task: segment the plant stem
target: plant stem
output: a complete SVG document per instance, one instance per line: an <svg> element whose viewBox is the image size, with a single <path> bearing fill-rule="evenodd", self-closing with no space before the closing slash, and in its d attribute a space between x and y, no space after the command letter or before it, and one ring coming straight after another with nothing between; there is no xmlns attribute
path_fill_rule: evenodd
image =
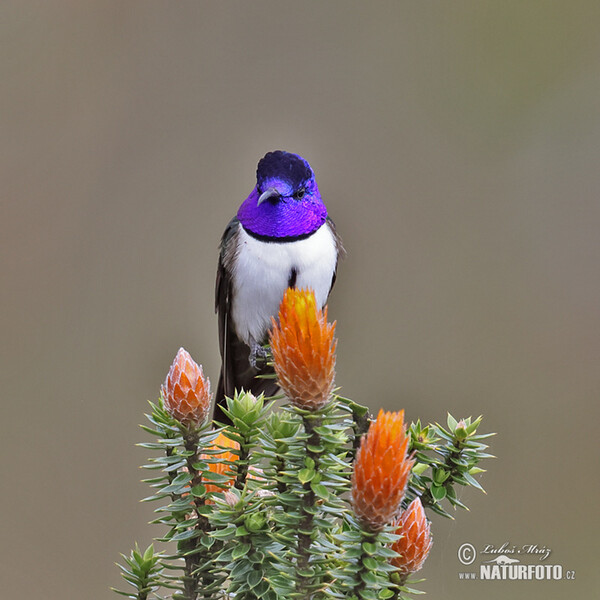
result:
<svg viewBox="0 0 600 600"><path fill-rule="evenodd" d="M243 490L245 486L248 473L248 460L250 454L248 450L248 444L246 440L243 441L246 443L240 444L239 453L239 457L236 462L237 468L237 474L234 485L235 488L241 491Z"/></svg>
<svg viewBox="0 0 600 600"><path fill-rule="evenodd" d="M365 558L370 556L365 552L363 544L366 543L375 543L376 538L376 534L362 530L363 536L361 542L361 553L359 560L360 567L356 574L356 584L352 591L355 596L359 598L360 596L360 592L366 588L366 585L362 577L363 574L369 571L364 563Z"/></svg>
<svg viewBox="0 0 600 600"><path fill-rule="evenodd" d="M315 494L312 489L311 482L307 482L303 484L304 493L302 498L301 511L302 517L298 529L298 534L296 572L296 591L304 594L306 598L311 598L310 587L312 577L308 574L310 565L310 547L312 543L313 520L314 516L312 510L315 504ZM308 447L320 445L320 435L313 429L321 425L321 419L315 419L305 415L303 419L304 428L308 436L306 443L306 456L314 461L314 471L319 472L319 454L313 451Z"/></svg>
<svg viewBox="0 0 600 600"><path fill-rule="evenodd" d="M185 564L183 582L184 580L184 596L186 600L196 600L198 593L198 589L200 577L198 570L199 566L208 559L206 550L198 552L199 546L198 537L194 537L186 540L182 543ZM188 431L184 436L184 446L186 450L190 455L186 457L187 467L191 476L190 487L192 488L202 484L202 475L195 469L194 464L199 461L198 448L199 434L194 431ZM195 529L199 532L203 533L209 530L210 526L207 518L201 514L199 508L205 504L204 498L194 496L193 501L195 506L196 522Z"/></svg>
<svg viewBox="0 0 600 600"><path fill-rule="evenodd" d="M340 402L346 405L350 410L352 414L353 424L353 435L351 459L353 461L360 444L362 438L368 431L371 424L371 415L367 408L349 399L334 395L334 397Z"/></svg>
<svg viewBox="0 0 600 600"><path fill-rule="evenodd" d="M392 582L396 585L392 588L393 592L393 596L389 600L399 600L406 597L401 595L402 589L408 578L408 574L404 574L400 575L399 573L395 573L393 576Z"/></svg>
<svg viewBox="0 0 600 600"><path fill-rule="evenodd" d="M463 441L453 438L452 445L458 449L458 451L452 451L446 455L443 465L449 472L449 476L443 484L444 488L453 485L455 475L460 474L460 470L456 468L456 466L453 460L459 458L465 445L465 441ZM424 508L431 506L438 502L432 496L430 488L427 488L420 497L421 502Z"/></svg>
<svg viewBox="0 0 600 600"><path fill-rule="evenodd" d="M354 454L359 449L362 437L368 432L371 422L370 415L369 411L362 415L355 411L353 411L354 430L355 436L354 434L353 446Z"/></svg>
<svg viewBox="0 0 600 600"><path fill-rule="evenodd" d="M282 479L282 473L285 469L286 465L285 459L281 456L278 456L275 460L275 477L277 489L278 493L281 494L287 491L288 487L286 483Z"/></svg>

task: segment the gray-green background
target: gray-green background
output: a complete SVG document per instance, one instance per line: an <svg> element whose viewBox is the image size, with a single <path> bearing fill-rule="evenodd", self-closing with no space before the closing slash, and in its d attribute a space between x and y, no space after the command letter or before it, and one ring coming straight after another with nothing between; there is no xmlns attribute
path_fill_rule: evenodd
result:
<svg viewBox="0 0 600 600"><path fill-rule="evenodd" d="M458 417L484 413L484 429L498 432L483 480L487 496L470 489L462 495L472 512L460 512L454 522L433 518L434 546L424 573L428 598L586 598L598 591L598 401L600 389L600 201L600 5L596 2L241 2L4 2L1 11L1 299L2 470L0 576L2 596L49 599L112 598L108 586L120 584L114 561L134 543L149 542L151 507L137 503L147 492L137 468L147 453L133 445L145 437L138 427L148 399L154 399L177 348L185 346L216 383L219 365L213 299L217 246L223 228L253 186L256 162L267 151L281 147L307 156L316 171L321 191L348 249L329 308L339 333L338 380L345 394L374 408L406 409L408 419L444 420L447 409ZM462 544L538 544L552 548L551 562L576 571L576 582L460 582L457 548Z"/></svg>

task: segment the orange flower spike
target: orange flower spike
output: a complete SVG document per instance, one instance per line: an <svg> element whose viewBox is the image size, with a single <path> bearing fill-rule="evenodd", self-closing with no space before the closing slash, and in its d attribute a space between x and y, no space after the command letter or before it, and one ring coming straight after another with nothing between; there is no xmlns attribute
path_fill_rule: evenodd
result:
<svg viewBox="0 0 600 600"><path fill-rule="evenodd" d="M211 449L217 450L222 449L221 452L213 454L201 454L201 460L216 459L220 462L209 463L209 470L213 473L221 475L227 475L231 468L229 463L234 462L238 459L238 454L230 450L239 450L239 444L235 441L230 439L221 433L214 442ZM211 483L204 482L207 492L222 492L223 488ZM233 476L226 487L231 487L234 482ZM206 503L212 503L209 499Z"/></svg>
<svg viewBox="0 0 600 600"><path fill-rule="evenodd" d="M417 496L396 521L397 527L395 533L402 536L392 545L392 549L400 555L390 561L397 568L401 575L407 575L421 569L430 551L433 542L430 530L430 524L425 515L425 511L419 498Z"/></svg>
<svg viewBox="0 0 600 600"><path fill-rule="evenodd" d="M386 412L380 410L378 417L362 440L356 456L352 478L352 507L362 526L371 531L379 531L397 516L414 461L406 455L409 441L404 428L404 411L396 412Z"/></svg>
<svg viewBox="0 0 600 600"><path fill-rule="evenodd" d="M270 342L277 375L281 387L292 404L299 408L314 411L320 409L329 401L333 387L336 357L335 353L337 342L334 337L335 325L327 323L327 309L319 310L313 291L289 288L285 293L279 309L279 323L272 319L272 330L270 336Z"/></svg>
<svg viewBox="0 0 600 600"><path fill-rule="evenodd" d="M211 402L210 381L204 377L202 369L185 349L180 348L171 366L164 383L161 389L165 408L175 419L187 426L196 426L202 424L207 418Z"/></svg>

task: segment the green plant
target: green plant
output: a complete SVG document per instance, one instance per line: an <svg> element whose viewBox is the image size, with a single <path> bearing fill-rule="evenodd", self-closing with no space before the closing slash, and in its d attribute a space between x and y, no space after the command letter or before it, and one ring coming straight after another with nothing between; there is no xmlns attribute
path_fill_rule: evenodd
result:
<svg viewBox="0 0 600 600"><path fill-rule="evenodd" d="M422 507L444 516L464 504L457 499L455 485L481 487L475 476L483 472L477 465L481 459L490 457L478 431L481 420L447 418L447 428L436 424L422 426L419 420L405 428L403 411L392 413L381 412L373 422L366 408L337 394L333 387L335 352L334 328L308 292L288 290L271 338L275 368L288 402L277 409L273 400L242 392L227 400L227 414L233 424L223 427L207 421L211 388L200 369L184 350L180 350L144 428L155 440L140 445L159 453L145 466L158 474L146 480L155 492L145 500L160 502L154 522L166 531L156 539L170 550L155 555L152 546L143 554L136 548L120 569L136 593L119 592L139 600L168 597L184 600L324 599L329 598L370 600L405 597L418 591L409 587L411 574L420 569L431 548L430 526Z"/></svg>

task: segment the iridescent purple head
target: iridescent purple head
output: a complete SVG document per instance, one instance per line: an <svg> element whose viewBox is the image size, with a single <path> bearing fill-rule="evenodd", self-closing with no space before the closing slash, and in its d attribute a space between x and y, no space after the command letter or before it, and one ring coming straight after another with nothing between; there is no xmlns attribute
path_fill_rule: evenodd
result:
<svg viewBox="0 0 600 600"><path fill-rule="evenodd" d="M259 161L257 169L257 184L249 196L241 205L237 215L244 228L251 233L264 238L293 238L314 233L327 219L327 210L321 199L312 169L306 160L298 155L278 150L267 154Z"/></svg>

